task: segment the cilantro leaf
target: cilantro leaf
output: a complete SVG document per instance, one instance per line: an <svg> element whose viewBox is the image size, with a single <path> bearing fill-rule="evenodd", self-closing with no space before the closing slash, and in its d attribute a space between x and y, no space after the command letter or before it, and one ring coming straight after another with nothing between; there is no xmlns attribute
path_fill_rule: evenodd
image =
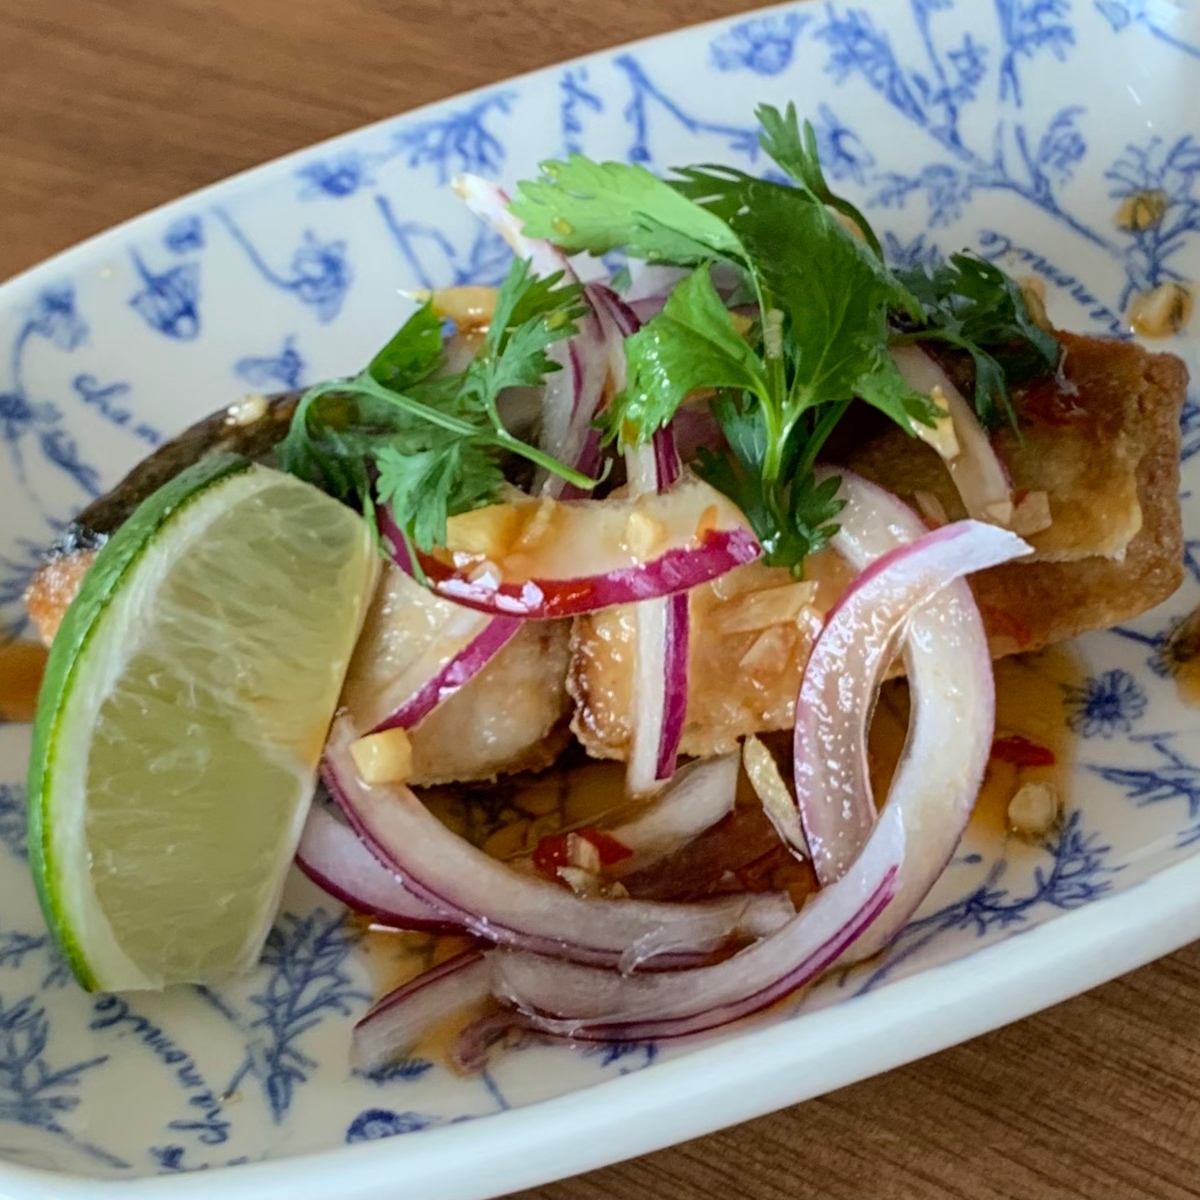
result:
<svg viewBox="0 0 1200 1200"><path fill-rule="evenodd" d="M587 489L595 482L511 434L505 427L499 409L500 394L509 387L538 385L554 365L547 355L548 346L572 333L581 309L579 286L531 276L527 260L515 261L497 296L495 312L479 356L461 373L447 373L439 323L429 304L419 309L359 376L317 384L302 397L278 454L284 469L361 508L371 520L376 497L390 504L405 535L424 551L444 540L447 517L496 501L504 482L503 461L518 455Z"/></svg>
<svg viewBox="0 0 1200 1200"><path fill-rule="evenodd" d="M497 298L496 307L480 352L467 369L464 380L466 393L476 398L499 421L494 405L505 388L539 385L547 373L560 369L546 354L550 345L575 333L575 322L586 312L579 284L562 285L562 272L546 277L531 276L529 260L515 258Z"/></svg>
<svg viewBox="0 0 1200 1200"><path fill-rule="evenodd" d="M715 257L735 256L738 249L727 225L679 195L675 189L639 165L612 162L598 163L574 153L565 161L549 161L541 164L542 178L521 183L509 209L524 223L525 236L547 239L571 254L585 251L600 256L618 247L635 257L690 266Z"/></svg>
<svg viewBox="0 0 1200 1200"><path fill-rule="evenodd" d="M940 340L969 352L975 363L975 406L985 425L994 426L1002 409L1016 424L1007 385L1056 368L1061 350L1055 337L1033 321L1018 284L993 264L970 254L955 254L931 271L921 265L897 273L922 304L921 326L906 335L915 340Z"/></svg>
<svg viewBox="0 0 1200 1200"><path fill-rule="evenodd" d="M837 528L834 522L844 503L836 498L841 479L835 476L818 483L811 468L823 437L819 432L807 439L802 434L794 439L799 446L809 440L811 452L807 465L789 473L786 479L772 486L764 476L764 464L770 441L761 404L754 400L739 404L726 394L714 402L713 409L729 443L730 452L722 454L702 448L696 468L701 477L735 501L753 527L763 548L766 565L787 567L800 576L805 558L825 547Z"/></svg>
<svg viewBox="0 0 1200 1200"><path fill-rule="evenodd" d="M494 502L504 483L504 474L487 447L476 442L457 440L406 454L393 445L382 446L375 455L376 478L375 490L379 500L392 506L393 517L418 548L426 551L445 540L446 523L449 516Z"/></svg>
<svg viewBox="0 0 1200 1200"><path fill-rule="evenodd" d="M712 481L740 503L763 543L770 562L798 569L804 557L826 541L837 510L833 488L818 487L812 472L817 453L853 397L859 394L911 433L916 422L932 423L937 417L931 400L907 387L888 356L890 310L920 315L923 306L881 259L876 246L854 235L834 212L851 209L832 194L821 173L811 130L802 134L792 108L785 117L765 109L764 146L798 178L794 187L725 166L705 165L682 169L668 185L639 168L574 159L550 166L549 178L523 191L512 209L526 221L526 232L547 237L568 251L604 252L618 247L633 255L696 268L672 293L663 311L626 341L628 383L602 418L606 437L623 445L644 443L671 418L688 394L712 389L731 450L727 456L708 455L701 467ZM721 260L741 268L759 313L748 342L712 285L710 267Z"/></svg>
<svg viewBox="0 0 1200 1200"><path fill-rule="evenodd" d="M765 397L769 388L761 359L742 336L712 283L710 268L704 264L676 286L661 312L625 342L628 377L627 387L610 404L602 417L608 440L618 439L622 447L647 443L655 431L667 423L688 394L701 388L728 388L746 390Z"/></svg>
<svg viewBox="0 0 1200 1200"><path fill-rule="evenodd" d="M374 357L367 368L368 373L379 383L393 390L401 390L410 384L425 378L438 366L443 350L441 322L434 310L431 301L427 301L401 328Z"/></svg>
<svg viewBox="0 0 1200 1200"><path fill-rule="evenodd" d="M820 164L815 132L809 120L800 125L794 103L789 103L784 115L771 105L762 104L757 108L756 115L762 128L759 140L760 146L776 163L818 202L832 208L853 222L861 232L872 252L881 260L883 256L879 241L867 219L851 202L833 192L827 184Z"/></svg>

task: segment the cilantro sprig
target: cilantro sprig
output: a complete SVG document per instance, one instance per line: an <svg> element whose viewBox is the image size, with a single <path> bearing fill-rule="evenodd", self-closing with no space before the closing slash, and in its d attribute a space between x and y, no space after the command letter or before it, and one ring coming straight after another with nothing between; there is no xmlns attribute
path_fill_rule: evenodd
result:
<svg viewBox="0 0 1200 1200"><path fill-rule="evenodd" d="M931 270L920 266L896 273L921 304L921 318L909 332L900 334L897 340L939 341L969 353L975 365L975 406L985 425L994 427L1003 416L1015 422L1007 386L1056 367L1059 351L1057 340L1033 321L1018 285L995 265L969 254L954 254Z"/></svg>
<svg viewBox="0 0 1200 1200"><path fill-rule="evenodd" d="M543 278L532 277L528 260L517 259L501 287L481 350L463 372L447 373L442 325L430 301L423 304L359 375L317 384L302 396L278 455L286 470L363 509L370 519L375 497L392 505L394 518L407 537L423 551L444 542L447 517L497 501L505 484L504 461L515 455L564 478L581 489L591 489L596 482L507 431L499 409L499 397L506 388L537 385L558 366L547 354L553 343L571 335L584 309L580 286L563 283L561 274Z"/></svg>
<svg viewBox="0 0 1200 1200"><path fill-rule="evenodd" d="M762 105L760 143L791 183L758 178L726 166L687 167L665 181L636 164L594 162L579 155L543 164L541 178L521 184L511 207L528 236L545 238L569 253L605 254L618 249L635 258L693 268L693 273L674 289L662 312L626 341L627 385L601 418L607 437L623 446L647 442L690 395L707 390L729 446L728 453L703 455L698 470L742 507L764 546L768 563L802 571L804 558L828 542L839 509L836 480L818 485L812 471L823 444L856 397L866 401L910 433L939 416L933 402L907 385L889 355L889 343L898 338L936 339L969 352L977 364L976 402L986 420L1008 403L1006 373L1053 363L1058 344L1031 322L1018 289L997 267L960 255L934 273L892 271L883 260L878 239L861 212L831 190L821 170L814 131L790 105L785 113ZM737 267L757 315L745 334L713 285L711 268L719 262Z"/></svg>

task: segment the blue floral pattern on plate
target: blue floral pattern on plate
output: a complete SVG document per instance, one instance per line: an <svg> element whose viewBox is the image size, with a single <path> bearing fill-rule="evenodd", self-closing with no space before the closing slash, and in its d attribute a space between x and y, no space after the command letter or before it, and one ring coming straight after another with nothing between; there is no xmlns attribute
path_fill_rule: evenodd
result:
<svg viewBox="0 0 1200 1200"><path fill-rule="evenodd" d="M502 239L475 224L446 187L464 169L511 183L551 155L579 151L651 166L717 159L763 172L752 108L794 99L812 120L829 176L868 211L893 262L929 263L964 244L1046 284L1051 313L1065 326L1127 336L1124 310L1133 293L1162 282L1200 278L1200 149L1176 81L1200 79L1200 22L1152 0L909 0L890 4L818 3L782 8L567 65L347 136L209 195L187 199L6 288L0 314L0 627L25 632L20 597L44 548L75 511L166 436L243 392L290 388L357 367L405 315L401 289L499 281L511 256ZM372 996L370 970L342 913L303 879L293 879L262 964L251 978L167 996L87 997L74 985L44 927L25 872L22 780L28 732L3 727L0 741L0 1132L6 1158L89 1176L172 1175L447 1127L677 1059L689 1048L658 1044L573 1050L526 1044L469 1079L420 1056L366 1078L347 1062L349 1030ZM1062 694L1079 761L1062 827L1041 845L968 838L933 894L883 959L821 984L798 1006L801 1013L892 985L1128 890L1157 872L1200 855L1200 769L1189 752L1200 718L1178 701L1167 638L1200 597L1200 529L1195 518L1200 405L1191 397L1182 417L1188 583L1162 610L1081 643L1087 677ZM1097 61L1114 73L1136 57L1142 107L1125 104L1121 86L1093 87ZM1121 206L1149 198L1158 219L1119 220ZM138 1090L128 1107L104 1102L111 1079ZM1169 346L1195 360L1193 339Z"/></svg>

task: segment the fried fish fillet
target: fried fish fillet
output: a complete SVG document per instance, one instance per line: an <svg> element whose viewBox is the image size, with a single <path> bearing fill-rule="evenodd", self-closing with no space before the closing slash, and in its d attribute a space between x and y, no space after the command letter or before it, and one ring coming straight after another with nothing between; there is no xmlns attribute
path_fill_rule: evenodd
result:
<svg viewBox="0 0 1200 1200"><path fill-rule="evenodd" d="M1179 495L1180 415L1188 372L1178 357L1148 352L1132 343L1062 335L1065 361L1059 377L1041 381L1014 394L1022 434L999 433L996 443L1018 490L1047 492L1052 522L1044 532L1030 536L1035 558L993 568L970 579L995 657L1034 649L1131 618L1168 598L1183 580ZM809 562L819 580L812 602L793 619L751 629L731 629L725 614L751 591L786 586L787 574L754 564L691 593L688 708L681 753L702 756L728 752L746 734L790 728L801 674L822 618L846 582L822 554ZM593 756L625 758L630 742L633 630L631 610L616 609L581 617L574 622L569 687L577 706L572 729ZM936 498L950 520L965 515L948 471L936 452L893 426L839 457L839 462L913 503L918 492Z"/></svg>
<svg viewBox="0 0 1200 1200"><path fill-rule="evenodd" d="M491 779L503 774L540 769L553 763L567 743L570 703L565 687L568 662L568 623L564 621L529 621L483 669L409 730L413 762L409 783L422 786ZM478 615L433 594L394 565L384 569L347 675L341 699L359 729L367 730L379 725L410 692L441 669L457 647L478 629Z"/></svg>

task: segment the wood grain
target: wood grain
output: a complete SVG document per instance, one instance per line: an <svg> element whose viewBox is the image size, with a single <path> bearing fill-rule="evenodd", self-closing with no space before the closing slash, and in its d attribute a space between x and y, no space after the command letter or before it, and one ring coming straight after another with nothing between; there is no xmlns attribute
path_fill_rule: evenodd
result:
<svg viewBox="0 0 1200 1200"><path fill-rule="evenodd" d="M0 213L0 277L6 277L94 232L190 189L370 120L571 56L752 6L727 0L330 0L0 0ZM705 1200L714 1195L760 1199L995 1200L1172 1200L1200 1196L1200 944L1017 1025L884 1076L688 1145L525 1193L524 1200Z"/></svg>

